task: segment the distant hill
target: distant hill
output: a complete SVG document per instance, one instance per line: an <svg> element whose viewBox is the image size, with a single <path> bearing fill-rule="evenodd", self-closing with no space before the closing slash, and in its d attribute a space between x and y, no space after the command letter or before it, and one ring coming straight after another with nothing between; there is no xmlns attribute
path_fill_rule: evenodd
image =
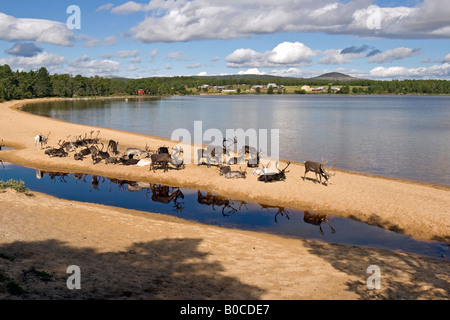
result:
<svg viewBox="0 0 450 320"><path fill-rule="evenodd" d="M330 72L314 77L308 78L290 77L276 76L272 75L250 74L234 74L224 75L186 76L164 77L168 79L173 78L175 79L180 78L184 78L203 79L204 81L225 80L232 80L236 82L243 80L260 80L264 82L276 82L290 81L305 81L309 82L317 80L328 81L347 81L362 80L359 78L353 77L342 73L336 72ZM104 78L115 80L121 80L123 81L132 80L132 78L126 78L112 75L104 76ZM148 77L151 78L159 78L157 77Z"/></svg>
<svg viewBox="0 0 450 320"><path fill-rule="evenodd" d="M311 80L325 80L342 81L346 81L359 80L359 78L352 77L348 75L342 73L336 72L329 72L331 73L327 73L317 76L318 77L308 78Z"/></svg>
<svg viewBox="0 0 450 320"><path fill-rule="evenodd" d="M273 80L273 82L287 80L316 80L339 81L347 81L362 80L359 78L353 77L342 73L336 72L329 72L331 73L326 73L318 76L309 78L289 77L276 76L270 75L248 74L243 75L239 74L230 75L212 76L193 76L197 78L210 79L256 79Z"/></svg>

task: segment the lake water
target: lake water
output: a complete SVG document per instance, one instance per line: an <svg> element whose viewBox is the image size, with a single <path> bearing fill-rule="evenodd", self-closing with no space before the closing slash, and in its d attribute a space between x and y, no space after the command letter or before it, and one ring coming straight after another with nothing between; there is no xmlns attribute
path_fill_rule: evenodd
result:
<svg viewBox="0 0 450 320"><path fill-rule="evenodd" d="M337 161L336 167L341 169L445 185L450 185L450 97L442 96L352 96L330 95L261 95L185 96L160 99L96 100L66 101L54 103L43 103L25 107L26 111L75 123L111 128L170 138L175 129L183 128L188 130L194 139L194 121L202 121L203 133L208 129L219 129L225 137L227 129L259 130L267 128L269 135L275 129L279 129L279 148L280 158L300 162L311 160L320 161L324 158ZM263 149L263 156L270 155L271 151Z"/></svg>

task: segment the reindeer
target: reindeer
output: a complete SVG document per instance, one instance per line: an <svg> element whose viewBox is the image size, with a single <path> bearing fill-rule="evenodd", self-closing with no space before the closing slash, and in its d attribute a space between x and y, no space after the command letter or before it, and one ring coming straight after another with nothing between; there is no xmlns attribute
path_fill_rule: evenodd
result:
<svg viewBox="0 0 450 320"><path fill-rule="evenodd" d="M317 162L309 161L304 161L305 168L305 172L303 178L304 182L306 178L306 174L310 171L315 173L315 177L316 177L315 183L319 182L320 185L322 182L322 176L325 180L323 184L328 185L329 182L332 175L333 177L335 174L331 175L330 173L326 171L324 167L328 161L324 161L323 157L321 163ZM334 161L333 165L337 162L335 161ZM319 179L316 178L319 176Z"/></svg>
<svg viewBox="0 0 450 320"><path fill-rule="evenodd" d="M45 150L45 154L49 155L51 157L67 157L68 155L68 153L63 149L65 148L52 148Z"/></svg>
<svg viewBox="0 0 450 320"><path fill-rule="evenodd" d="M228 173L231 172L231 167L227 165L227 166L220 165L219 168L219 173L222 177L223 176Z"/></svg>
<svg viewBox="0 0 450 320"><path fill-rule="evenodd" d="M181 153L183 153L183 149L181 148L174 147L172 148L171 157L171 162L176 168L178 170L183 167L184 167L184 158L181 157Z"/></svg>
<svg viewBox="0 0 450 320"><path fill-rule="evenodd" d="M150 159L151 157L151 162L149 170L153 170L153 172L156 172L156 168L159 164L160 167L161 165L164 170L164 172L167 172L169 167L168 164L173 162L170 154L162 153L160 154L151 154Z"/></svg>
<svg viewBox="0 0 450 320"><path fill-rule="evenodd" d="M92 133L93 135L94 131L91 131L90 134L90 138L86 138L84 139L84 143L88 144L86 145L93 144L97 144L99 141L98 137L100 133L100 129L99 131L98 129L97 134L95 138L92 138Z"/></svg>
<svg viewBox="0 0 450 320"><path fill-rule="evenodd" d="M322 236L324 233L321 225L325 222L326 223L328 224L330 228L332 233L336 232L334 228L330 225L329 220L327 215L323 214L312 214L307 211L304 211L304 216L303 221L310 224L314 225L319 226L319 229Z"/></svg>
<svg viewBox="0 0 450 320"><path fill-rule="evenodd" d="M99 154L99 150L97 146L91 145L93 146L89 147L90 152L93 163L94 164L95 164L99 162L101 161L101 158L96 156ZM100 158L100 161L99 160Z"/></svg>
<svg viewBox="0 0 450 320"><path fill-rule="evenodd" d="M262 150L260 150L255 153L251 153L251 157L247 160L247 166L251 168L256 168L259 166L260 162L260 155L262 152Z"/></svg>
<svg viewBox="0 0 450 320"><path fill-rule="evenodd" d="M286 173L290 172L285 170L290 166L290 162L287 162L287 166L282 170L281 171L278 167L278 162L276 166L278 173L266 173L262 174L258 177L258 181L262 181L266 183L268 182L281 181L285 181L286 177Z"/></svg>
<svg viewBox="0 0 450 320"><path fill-rule="evenodd" d="M236 138L233 140L231 145L227 146L226 145L227 139L223 138L222 147L211 145L211 144L206 147L206 149L198 149L197 151L197 155L198 165L203 164L202 159L206 157L208 169L211 165L211 160L214 159L220 164L224 163L223 162L223 156L224 154L229 155L229 147L237 142Z"/></svg>
<svg viewBox="0 0 450 320"><path fill-rule="evenodd" d="M76 150L76 147L74 143L70 141L66 141L60 142L63 140L59 140L58 143L59 147L64 149L68 152L71 152ZM70 138L70 134L67 138L68 139Z"/></svg>
<svg viewBox="0 0 450 320"><path fill-rule="evenodd" d="M118 155L119 153L118 149L118 145L119 143L113 140L109 140L108 146L106 151L108 151L110 150L113 155Z"/></svg>
<svg viewBox="0 0 450 320"><path fill-rule="evenodd" d="M224 177L228 179L241 178L246 179L246 170L247 166L244 170L241 170L241 167L239 167L239 171L230 171L224 174Z"/></svg>
<svg viewBox="0 0 450 320"><path fill-rule="evenodd" d="M144 154L146 154L148 157L149 149L147 145L146 144L145 151L138 148L127 148L126 153L126 155L129 157L127 158L132 158L135 156L139 157Z"/></svg>
<svg viewBox="0 0 450 320"><path fill-rule="evenodd" d="M47 145L48 139L51 132L50 132L46 135L48 136L41 135L43 134L36 135L34 139L35 141L35 145L38 151L39 150L43 148Z"/></svg>
<svg viewBox="0 0 450 320"><path fill-rule="evenodd" d="M105 144L101 143L102 147L102 148L98 150L98 155L101 157L99 158L106 159L110 157L110 155L107 151L103 151L104 145Z"/></svg>

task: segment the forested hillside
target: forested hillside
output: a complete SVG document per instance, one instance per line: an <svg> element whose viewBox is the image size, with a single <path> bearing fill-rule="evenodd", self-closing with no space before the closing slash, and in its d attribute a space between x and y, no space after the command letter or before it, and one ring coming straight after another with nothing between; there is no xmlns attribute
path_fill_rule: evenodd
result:
<svg viewBox="0 0 450 320"><path fill-rule="evenodd" d="M171 77L152 77L140 79L108 78L96 76L92 77L85 77L80 75L58 74L50 75L46 68L41 68L36 71L14 71L7 65L2 65L0 69L0 101L17 99L49 97L75 97L98 96L135 95L140 88L148 95L195 94L198 87L206 83L212 86L226 86L239 84L250 86L258 84L276 83L280 85L289 86L315 85L324 86L330 85L330 80L317 78L306 79L298 78L291 78L257 75L211 76L207 77L193 76ZM341 85L345 87L342 93L356 94L450 94L450 80L404 80L382 81L360 79L343 81L333 81L334 86ZM345 90L353 86L353 90ZM186 88L196 88L188 91Z"/></svg>

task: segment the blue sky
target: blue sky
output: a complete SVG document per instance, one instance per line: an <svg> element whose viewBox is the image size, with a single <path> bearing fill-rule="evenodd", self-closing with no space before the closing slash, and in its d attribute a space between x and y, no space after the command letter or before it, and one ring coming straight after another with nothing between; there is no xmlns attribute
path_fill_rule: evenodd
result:
<svg viewBox="0 0 450 320"><path fill-rule="evenodd" d="M373 79L450 79L450 7L447 0L374 1L370 0L277 0L229 0L225 1L193 0L110 1L106 0L79 1L33 0L4 1L0 6L0 65L9 64L13 70L32 70L44 66L52 73L132 77L241 74L250 73L300 77L311 77L327 72L337 71L358 77ZM75 4L81 11L67 13L67 8ZM68 28L78 21L80 29Z"/></svg>

